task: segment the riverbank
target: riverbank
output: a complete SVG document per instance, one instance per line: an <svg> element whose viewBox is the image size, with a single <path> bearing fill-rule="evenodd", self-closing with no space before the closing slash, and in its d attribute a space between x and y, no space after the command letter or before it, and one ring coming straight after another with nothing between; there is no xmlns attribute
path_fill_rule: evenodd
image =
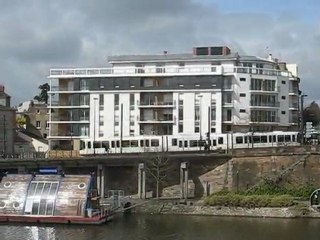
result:
<svg viewBox="0 0 320 240"><path fill-rule="evenodd" d="M181 204L178 200L176 201L162 200L150 200L146 202L148 203L138 206L134 211L138 213L153 214L162 214L185 215L217 216L242 217L251 217L274 218L320 218L320 213L314 209L306 205L299 204L294 206L288 207L274 207L252 208L234 207L212 206L205 206L203 201L189 201L185 204Z"/></svg>

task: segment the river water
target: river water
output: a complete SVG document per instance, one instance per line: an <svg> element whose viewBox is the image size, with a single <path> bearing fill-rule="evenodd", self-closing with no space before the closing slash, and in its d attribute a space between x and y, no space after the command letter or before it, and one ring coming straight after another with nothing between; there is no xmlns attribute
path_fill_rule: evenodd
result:
<svg viewBox="0 0 320 240"><path fill-rule="evenodd" d="M119 216L109 223L99 226L54 225L26 226L28 225L0 225L0 240L20 239L33 240L100 240L104 239L111 240L197 240L210 240L214 239L223 240L271 240L320 239L320 219L273 219L251 218L210 217L198 216L147 215L132 215L128 216Z"/></svg>

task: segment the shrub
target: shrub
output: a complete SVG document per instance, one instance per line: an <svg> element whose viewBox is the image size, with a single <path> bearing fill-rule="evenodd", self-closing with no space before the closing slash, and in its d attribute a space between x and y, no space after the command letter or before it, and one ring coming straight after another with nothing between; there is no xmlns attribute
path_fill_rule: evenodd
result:
<svg viewBox="0 0 320 240"><path fill-rule="evenodd" d="M254 208L267 207L285 207L294 205L293 197L289 195L280 195L276 196L266 195L243 195L232 193L227 193L223 196L220 192L219 194L214 194L210 196L205 200L205 204L211 206L217 206L240 207Z"/></svg>

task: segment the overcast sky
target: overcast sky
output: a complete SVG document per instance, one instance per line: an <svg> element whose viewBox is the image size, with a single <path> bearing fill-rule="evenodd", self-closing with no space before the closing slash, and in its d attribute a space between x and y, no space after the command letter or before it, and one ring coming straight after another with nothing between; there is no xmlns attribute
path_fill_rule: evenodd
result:
<svg viewBox="0 0 320 240"><path fill-rule="evenodd" d="M105 67L107 55L162 53L165 49L170 53L191 52L192 46L215 45L228 45L233 50L243 54L254 55L265 57L268 52L288 63L298 63L303 91L309 95L309 100L315 100L320 99L318 80L320 73L319 59L320 53L320 1L316 0L203 0L78 0L74 1L62 0L47 1L43 0L0 0L0 82L6 86L6 90L12 97L12 103L16 104L33 98L38 92L37 86L48 81L47 76L50 68L57 67Z"/></svg>

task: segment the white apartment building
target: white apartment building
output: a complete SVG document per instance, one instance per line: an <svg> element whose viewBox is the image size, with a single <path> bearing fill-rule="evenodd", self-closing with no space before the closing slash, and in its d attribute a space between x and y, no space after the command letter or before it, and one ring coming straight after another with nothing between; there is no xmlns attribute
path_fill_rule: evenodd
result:
<svg viewBox="0 0 320 240"><path fill-rule="evenodd" d="M228 47L195 47L191 54L169 54L165 52L160 55L125 55L108 57L110 68L50 69L50 106L49 137L51 149L79 149L81 154L92 154L155 151L191 151L204 149L258 147L297 143L299 107L299 80L296 65L280 62L270 55L267 59L251 56L244 56L231 52Z"/></svg>

